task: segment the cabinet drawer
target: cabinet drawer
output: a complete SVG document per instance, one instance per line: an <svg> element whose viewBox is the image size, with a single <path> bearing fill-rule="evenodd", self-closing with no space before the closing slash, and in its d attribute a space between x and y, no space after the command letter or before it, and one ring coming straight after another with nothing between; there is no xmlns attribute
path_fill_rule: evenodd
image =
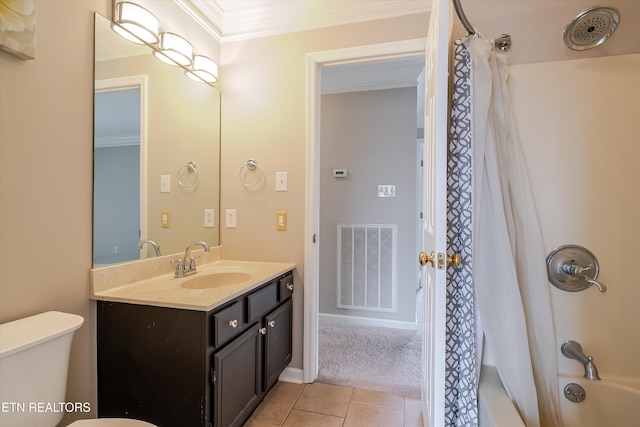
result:
<svg viewBox="0 0 640 427"><path fill-rule="evenodd" d="M213 322L213 343L214 347L218 347L241 332L243 328L242 315L242 302L240 301L234 303L230 306L216 313L212 316Z"/></svg>
<svg viewBox="0 0 640 427"><path fill-rule="evenodd" d="M276 306L278 302L277 297L277 282L272 282L272 283L261 289L252 293L247 296L247 323L251 323L258 320L263 315Z"/></svg>
<svg viewBox="0 0 640 427"><path fill-rule="evenodd" d="M279 280L279 301L281 302L286 300L292 296L293 292L293 274L289 274Z"/></svg>

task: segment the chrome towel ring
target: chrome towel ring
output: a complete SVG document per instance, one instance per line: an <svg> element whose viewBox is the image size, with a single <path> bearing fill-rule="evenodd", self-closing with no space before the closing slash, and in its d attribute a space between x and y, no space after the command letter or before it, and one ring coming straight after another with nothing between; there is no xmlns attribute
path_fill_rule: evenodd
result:
<svg viewBox="0 0 640 427"><path fill-rule="evenodd" d="M189 189L196 186L198 184L199 178L198 173L195 162L190 161L179 169L177 175L178 179L178 183L182 188Z"/></svg>
<svg viewBox="0 0 640 427"><path fill-rule="evenodd" d="M258 167L256 159L250 159L239 169L239 177L240 181L245 188L249 188L254 187L258 185L262 182L263 176L262 172ZM253 178L253 182L247 182L246 177L253 174L257 175L257 178Z"/></svg>

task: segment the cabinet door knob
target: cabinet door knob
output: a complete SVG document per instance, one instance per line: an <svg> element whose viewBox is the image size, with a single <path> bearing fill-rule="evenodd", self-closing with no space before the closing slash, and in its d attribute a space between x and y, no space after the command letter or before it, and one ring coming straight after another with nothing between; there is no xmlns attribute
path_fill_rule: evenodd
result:
<svg viewBox="0 0 640 427"><path fill-rule="evenodd" d="M266 335L267 331L267 329L263 327L264 328L260 328L259 331L262 335Z"/></svg>
<svg viewBox="0 0 640 427"><path fill-rule="evenodd" d="M293 284L289 283L290 284L286 284L288 285L286 286L289 291L293 291Z"/></svg>
<svg viewBox="0 0 640 427"><path fill-rule="evenodd" d="M272 320L268 322L268 326L272 328L275 327L275 322L276 321Z"/></svg>
<svg viewBox="0 0 640 427"><path fill-rule="evenodd" d="M236 328L238 325L238 320L234 319L235 320L230 320L229 322L229 326L233 327L231 328Z"/></svg>

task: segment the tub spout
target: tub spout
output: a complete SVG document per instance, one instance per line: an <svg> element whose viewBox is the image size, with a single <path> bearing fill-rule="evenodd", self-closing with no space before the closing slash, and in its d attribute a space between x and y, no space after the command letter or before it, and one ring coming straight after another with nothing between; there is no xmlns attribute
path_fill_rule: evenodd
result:
<svg viewBox="0 0 640 427"><path fill-rule="evenodd" d="M601 380L601 378L599 377L596 365L593 362L593 358L590 356L587 357L588 361L585 365L585 373L584 377L591 380Z"/></svg>
<svg viewBox="0 0 640 427"><path fill-rule="evenodd" d="M567 358L576 360L583 364L585 371L584 378L591 380L601 380L598 374L598 372L593 360L592 356L586 356L583 351L581 345L575 341L570 340L564 342L561 347L561 353Z"/></svg>

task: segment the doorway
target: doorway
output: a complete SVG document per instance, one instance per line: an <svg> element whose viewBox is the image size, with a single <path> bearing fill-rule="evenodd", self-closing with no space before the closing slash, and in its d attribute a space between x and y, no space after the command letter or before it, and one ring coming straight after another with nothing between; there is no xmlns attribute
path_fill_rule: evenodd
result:
<svg viewBox="0 0 640 427"><path fill-rule="evenodd" d="M94 133L94 212L93 267L144 258L144 252L137 247L141 235L146 235L147 222L146 217L146 132L144 125L146 121L146 76L139 75L111 79L97 80L94 101L95 114ZM114 211L114 206L121 207Z"/></svg>
<svg viewBox="0 0 640 427"><path fill-rule="evenodd" d="M308 131L307 186L306 216L307 238L305 254L305 323L304 346L304 382L313 382L318 376L319 322L321 294L319 287L321 271L320 251L324 240L321 219L320 199L322 174L332 173L333 167L321 163L320 143L322 91L325 87L326 77L323 70L338 70L342 67L366 67L376 63L397 64L410 59L424 58L425 39L416 39L407 41L314 53L308 55L309 106ZM367 73L365 78L361 77L357 79L360 85L354 91L363 91L362 84L373 84L371 80L376 80L376 73ZM415 324L415 297L417 277L417 272L410 286L414 294L414 305L412 311L413 321L407 322ZM383 317L379 322L388 325L395 320ZM417 203L417 191L412 191L413 204ZM408 245L411 253L415 255L415 243ZM417 144L416 128L414 126L414 144ZM410 148L415 155L416 145ZM343 169L336 165L335 169ZM416 268L410 267L414 273ZM412 226L412 233L416 233Z"/></svg>

